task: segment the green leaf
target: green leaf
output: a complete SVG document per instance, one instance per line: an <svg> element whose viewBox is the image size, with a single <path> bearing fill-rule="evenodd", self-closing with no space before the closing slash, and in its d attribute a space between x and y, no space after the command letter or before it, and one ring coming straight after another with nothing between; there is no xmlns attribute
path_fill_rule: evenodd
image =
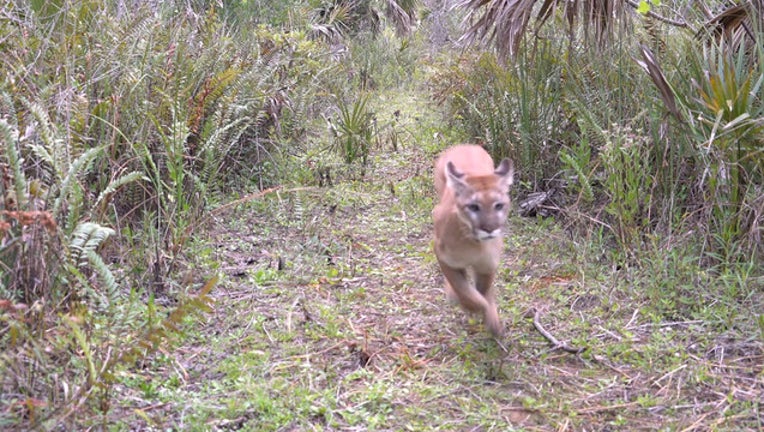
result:
<svg viewBox="0 0 764 432"><path fill-rule="evenodd" d="M641 0L637 9L637 12L641 14L645 15L650 12L651 7L649 3L645 0Z"/></svg>

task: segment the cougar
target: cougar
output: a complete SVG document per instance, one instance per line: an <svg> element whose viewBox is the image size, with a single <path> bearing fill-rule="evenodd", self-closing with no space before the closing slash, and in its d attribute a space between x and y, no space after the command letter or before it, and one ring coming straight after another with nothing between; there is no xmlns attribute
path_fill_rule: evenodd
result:
<svg viewBox="0 0 764 432"><path fill-rule="evenodd" d="M510 208L509 189L513 182L514 167L511 160L504 158L495 170L491 156L481 147L476 145L458 145L445 150L435 162L434 185L440 200L432 212L434 227L434 251L445 278L445 290L448 298L458 302L468 311L482 314L486 327L495 336L501 335L502 327L496 305L496 291L493 284L503 248L502 231Z"/></svg>

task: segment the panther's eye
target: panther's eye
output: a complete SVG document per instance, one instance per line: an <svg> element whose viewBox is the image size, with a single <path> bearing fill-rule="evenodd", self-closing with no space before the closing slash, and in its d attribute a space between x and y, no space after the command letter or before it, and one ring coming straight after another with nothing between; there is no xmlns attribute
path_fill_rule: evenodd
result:
<svg viewBox="0 0 764 432"><path fill-rule="evenodd" d="M499 211L503 209L504 208L504 204L502 203L495 203L494 208L495 210Z"/></svg>
<svg viewBox="0 0 764 432"><path fill-rule="evenodd" d="M472 203L473 204L469 204L465 207L471 212L479 212L480 208L478 204Z"/></svg>

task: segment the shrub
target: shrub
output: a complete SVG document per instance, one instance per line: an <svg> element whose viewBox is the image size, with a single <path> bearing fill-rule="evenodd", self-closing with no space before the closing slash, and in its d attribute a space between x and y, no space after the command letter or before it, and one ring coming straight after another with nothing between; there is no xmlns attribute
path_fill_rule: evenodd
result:
<svg viewBox="0 0 764 432"><path fill-rule="evenodd" d="M73 429L91 425L108 416L115 373L171 345L185 317L206 310L215 276L199 287L178 285L172 276L185 244L218 191L254 174L262 185L275 180L277 173L264 163L282 150L273 141L303 139L305 117L318 115L320 104L312 103L327 69L316 61L326 49L299 31L227 25L211 7L198 12L142 3L134 9L124 10L124 2L75 1L69 2L10 2L0 26L4 39L0 62L7 73L0 85L0 144L3 170L0 228L4 246L0 252L0 344L1 348L0 425L31 429L67 425ZM177 306L170 310L156 305L154 298L177 296Z"/></svg>

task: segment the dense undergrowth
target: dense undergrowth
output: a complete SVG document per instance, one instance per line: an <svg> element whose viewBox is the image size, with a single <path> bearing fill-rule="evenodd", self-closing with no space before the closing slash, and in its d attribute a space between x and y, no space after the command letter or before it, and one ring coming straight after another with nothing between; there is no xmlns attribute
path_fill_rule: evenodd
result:
<svg viewBox="0 0 764 432"><path fill-rule="evenodd" d="M538 193L548 197L533 212L553 216L571 243L591 256L551 271L560 281L591 273L587 265L613 269L610 309L639 303L655 327L664 322L697 323L694 333L710 327L756 351L764 338L762 255L764 211L764 34L754 21L745 39L727 40L639 20L609 43L595 46L559 34L560 22L522 43L511 62L485 47L465 49L456 42L461 11L436 2L329 1L253 2L5 1L0 24L0 136L2 153L0 279L0 427L13 429L108 428L125 386L152 394L152 382L131 383L133 371L157 368L211 312L216 285L232 283L216 265L203 264L205 224L223 212L264 197L260 190L358 186L362 198L389 189L404 214L427 215L428 161L440 148L464 139L483 143L496 157L511 156L519 168L517 199ZM327 280L353 279L357 272L350 251L381 247L370 240L352 242L353 233L322 232L310 210L325 205L294 193L294 202L275 201L272 211L256 210L281 228L280 212L292 212L304 250L329 261L346 252L345 266L309 266L301 283L322 290ZM444 108L444 117L425 121L405 103L392 104L389 94L425 92ZM415 147L412 176L384 175L381 169L404 147ZM331 428L363 424L364 415L348 411L324 424ZM256 270L257 286L279 280L268 267ZM353 309L363 291L342 296L341 306ZM421 246L394 251L402 261L421 253ZM407 239L421 240L422 225L408 227ZM398 366L407 371L421 367L413 356ZM543 400L524 403L529 413L543 409ZM306 416L332 417L309 404ZM322 311L320 322L339 325L329 312ZM634 321L613 312L630 329ZM331 212L344 205L328 200ZM614 356L630 356L622 346Z"/></svg>
<svg viewBox="0 0 764 432"><path fill-rule="evenodd" d="M568 213L583 212L608 228L624 253L644 247L645 237L655 233L670 239L694 229L704 233L703 252L717 263L738 262L761 258L762 153L762 109L761 86L764 81L764 70L761 34L748 45L731 46L721 42L702 46L692 34L672 32L657 55L646 45L628 39L593 53L589 47L571 48L566 40L542 38L520 51L514 67L503 66L492 53L479 53L460 57L435 80L442 96L471 135L480 138L496 154L517 159L530 189L576 191L579 195L559 203ZM660 80L661 88L656 87L650 77Z"/></svg>

